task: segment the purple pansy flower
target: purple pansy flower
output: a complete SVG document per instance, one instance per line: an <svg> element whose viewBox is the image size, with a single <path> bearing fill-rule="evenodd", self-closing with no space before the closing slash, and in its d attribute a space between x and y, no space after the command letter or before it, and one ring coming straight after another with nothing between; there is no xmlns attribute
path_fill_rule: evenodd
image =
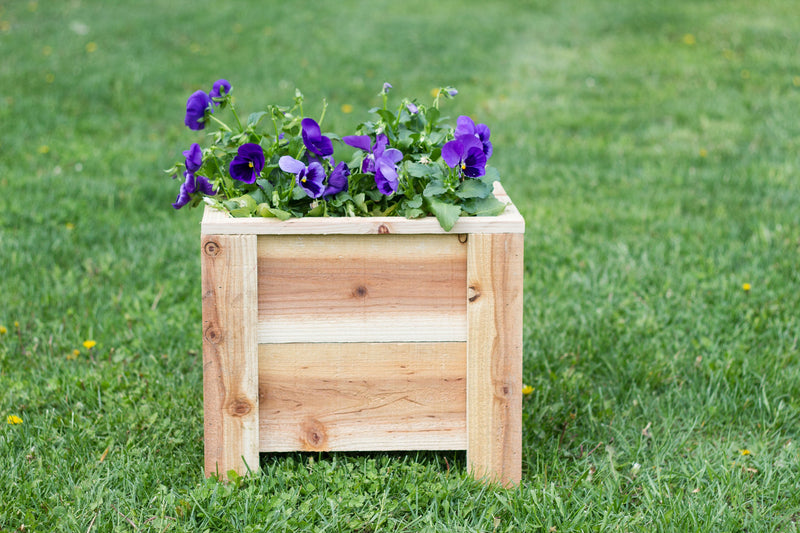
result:
<svg viewBox="0 0 800 533"><path fill-rule="evenodd" d="M328 179L328 183L323 193L323 197L331 196L348 189L348 178L350 174L350 170L344 162L339 162L333 169Z"/></svg>
<svg viewBox="0 0 800 533"><path fill-rule="evenodd" d="M480 140L482 144L482 149L487 159L491 157L493 149L492 144L489 140L491 133L489 127L484 124L480 124L476 125L470 117L466 116L459 116L457 120L457 125L454 133L456 138L457 139L463 136L474 136Z"/></svg>
<svg viewBox="0 0 800 533"><path fill-rule="evenodd" d="M304 190L309 197L314 198L319 198L325 192L324 181L326 176L323 166L318 161L311 162L308 166L290 156L282 156L279 161L279 167L284 171L296 175L296 182L298 186Z"/></svg>
<svg viewBox="0 0 800 533"><path fill-rule="evenodd" d="M189 149L182 152L185 158L185 166L187 171L194 173L202 166L202 150L199 144L193 143Z"/></svg>
<svg viewBox="0 0 800 533"><path fill-rule="evenodd" d="M209 95L212 99L215 98L222 98L231 92L231 84L225 79L218 79L213 85L212 90ZM211 101L216 105L220 103Z"/></svg>
<svg viewBox="0 0 800 533"><path fill-rule="evenodd" d="M485 175L486 156L483 151L482 145L479 139L475 136L464 135L448 142L442 148L441 155L449 167L454 168L459 167L463 175L474 178Z"/></svg>
<svg viewBox="0 0 800 533"><path fill-rule="evenodd" d="M320 127L314 119L306 118L301 121L302 131L302 137L304 144L309 151L321 157L325 157L333 154L333 148L331 138L321 135Z"/></svg>
<svg viewBox="0 0 800 533"><path fill-rule="evenodd" d="M396 165L403 159L403 155L399 150L392 148L387 149L388 137L384 134L379 134L372 145L369 135L355 136L347 136L342 138L343 142L348 145L362 150L369 153L362 163L362 173L374 173L376 186L381 193L388 196L396 192L399 184Z"/></svg>
<svg viewBox="0 0 800 533"><path fill-rule="evenodd" d="M205 128L205 120L206 112L214 112L210 107L211 100L208 94L201 90L198 90L189 97L187 101L185 120L185 125L193 130L201 130Z"/></svg>
<svg viewBox="0 0 800 533"><path fill-rule="evenodd" d="M419 111L418 106L411 102L408 102L406 106L407 109L410 114L417 114Z"/></svg>
<svg viewBox="0 0 800 533"><path fill-rule="evenodd" d="M250 184L254 183L259 176L265 165L265 158L263 150L260 145L253 143L246 143L238 148L237 154L231 162L229 168L231 178Z"/></svg>
<svg viewBox="0 0 800 533"><path fill-rule="evenodd" d="M384 82L382 90L382 94L384 94L388 93L389 90L393 88L393 87L390 83L386 82Z"/></svg>
<svg viewBox="0 0 800 533"><path fill-rule="evenodd" d="M187 171L184 173L185 181L181 186L176 200L172 205L175 209L179 209L191 201L191 194L198 192L211 196L215 195L212 185L205 176L196 175L192 172Z"/></svg>

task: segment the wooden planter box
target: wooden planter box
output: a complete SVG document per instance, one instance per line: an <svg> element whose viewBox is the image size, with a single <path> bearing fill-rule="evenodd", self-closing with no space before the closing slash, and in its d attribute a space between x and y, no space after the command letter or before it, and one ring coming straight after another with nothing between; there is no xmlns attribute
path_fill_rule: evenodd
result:
<svg viewBox="0 0 800 533"><path fill-rule="evenodd" d="M465 450L474 476L508 485L519 482L521 473L522 303L524 221L498 183L495 194L510 205L497 217L462 217L450 233L444 232L434 218L411 220L399 217L371 218L237 219L207 206L202 223L202 272L205 475L258 469L260 452L403 450Z"/></svg>

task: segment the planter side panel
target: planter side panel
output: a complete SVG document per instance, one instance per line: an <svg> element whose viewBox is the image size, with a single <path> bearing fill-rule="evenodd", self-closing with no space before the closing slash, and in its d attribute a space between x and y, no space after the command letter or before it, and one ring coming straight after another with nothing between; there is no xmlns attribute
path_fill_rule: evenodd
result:
<svg viewBox="0 0 800 533"><path fill-rule="evenodd" d="M258 337L261 343L306 342L445 342L466 341L466 246L457 235L299 235L293 236L263 235L258 237L259 309Z"/></svg>
<svg viewBox="0 0 800 533"><path fill-rule="evenodd" d="M353 343L265 344L259 345L260 373L260 451L351 451L428 449L466 449L466 343Z"/></svg>

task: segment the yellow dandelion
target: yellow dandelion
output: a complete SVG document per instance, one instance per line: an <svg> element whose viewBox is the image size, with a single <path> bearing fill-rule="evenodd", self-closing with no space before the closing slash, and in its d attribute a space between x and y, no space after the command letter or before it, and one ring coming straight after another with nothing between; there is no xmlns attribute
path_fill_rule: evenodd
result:
<svg viewBox="0 0 800 533"><path fill-rule="evenodd" d="M53 49L51 46L47 45L42 48L42 54L47 57L51 55L53 51Z"/></svg>
<svg viewBox="0 0 800 533"><path fill-rule="evenodd" d="M14 324L15 329L19 329L20 327L20 323L17 321L15 321Z"/></svg>
<svg viewBox="0 0 800 533"><path fill-rule="evenodd" d="M7 418L7 424L14 425L22 424L22 420L19 416L13 415L8 415Z"/></svg>
<svg viewBox="0 0 800 533"><path fill-rule="evenodd" d="M751 290L751 286L749 283L745 283L742 285L742 289L746 292L748 292Z"/></svg>
<svg viewBox="0 0 800 533"><path fill-rule="evenodd" d="M75 229L75 224L70 222L67 222L65 225L65 229L71 231Z"/></svg>
<svg viewBox="0 0 800 533"><path fill-rule="evenodd" d="M529 385L524 385L522 389L523 396L524 395L531 395L535 388Z"/></svg>
<svg viewBox="0 0 800 533"><path fill-rule="evenodd" d="M795 87L800 87L800 76L794 76L792 82Z"/></svg>
<svg viewBox="0 0 800 533"><path fill-rule="evenodd" d="M349 104L343 104L341 107L341 111L346 114L348 114L352 112L353 110L353 106Z"/></svg>
<svg viewBox="0 0 800 533"><path fill-rule="evenodd" d="M695 45L696 43L696 39L694 35L690 33L688 33L683 36L683 43L689 46Z"/></svg>
<svg viewBox="0 0 800 533"><path fill-rule="evenodd" d="M90 350L97 345L96 341L92 340L86 340L83 342L83 346L88 350Z"/></svg>
<svg viewBox="0 0 800 533"><path fill-rule="evenodd" d="M38 148L37 152L41 154L45 154L49 153L50 149L51 148L47 145L40 145Z"/></svg>
<svg viewBox="0 0 800 533"><path fill-rule="evenodd" d="M705 158L708 156L708 152L707 149L703 148L699 150L699 156L703 158Z"/></svg>
<svg viewBox="0 0 800 533"><path fill-rule="evenodd" d="M80 352L78 349L74 349L71 353L67 354L66 359L69 360L75 360L79 356Z"/></svg>
<svg viewBox="0 0 800 533"><path fill-rule="evenodd" d="M6 327L2 325L0 325L0 335L4 335L7 334L8 331Z"/></svg>
<svg viewBox="0 0 800 533"><path fill-rule="evenodd" d="M85 47L87 53L92 53L96 51L97 49L97 44L94 42L88 42Z"/></svg>
<svg viewBox="0 0 800 533"><path fill-rule="evenodd" d="M746 449L740 449L739 451L742 456L751 455L751 454L750 450Z"/></svg>

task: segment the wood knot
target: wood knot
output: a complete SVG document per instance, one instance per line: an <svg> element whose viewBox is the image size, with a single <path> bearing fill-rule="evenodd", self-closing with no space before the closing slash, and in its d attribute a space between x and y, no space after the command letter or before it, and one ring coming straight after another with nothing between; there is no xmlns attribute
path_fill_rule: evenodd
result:
<svg viewBox="0 0 800 533"><path fill-rule="evenodd" d="M214 241L208 241L204 246L203 250L206 255L213 257L219 255L221 252L221 246Z"/></svg>
<svg viewBox="0 0 800 533"><path fill-rule="evenodd" d="M353 297L358 298L364 298L367 296L368 292L367 287L363 286L364 285L360 285L353 289L352 293Z"/></svg>
<svg viewBox="0 0 800 533"><path fill-rule="evenodd" d="M248 415L252 410L252 404L248 399L244 398L239 398L234 401L230 407L229 411L232 416L238 417L242 417Z"/></svg>
<svg viewBox="0 0 800 533"><path fill-rule="evenodd" d="M385 224L381 224L378 228L378 233L381 234L388 234L391 232L390 231L389 227Z"/></svg>
<svg viewBox="0 0 800 533"><path fill-rule="evenodd" d="M473 286L469 286L468 289L468 301L471 302L475 302L481 295L481 294L477 287Z"/></svg>
<svg viewBox="0 0 800 533"><path fill-rule="evenodd" d="M212 323L207 326L204 331L203 335L205 339L209 342L213 344L217 344L221 342L223 336L222 332L216 325Z"/></svg>
<svg viewBox="0 0 800 533"><path fill-rule="evenodd" d="M301 433L300 437L303 444L303 448L308 451L320 451L326 449L327 445L327 434L324 425L318 420L311 418L306 418L301 425Z"/></svg>

